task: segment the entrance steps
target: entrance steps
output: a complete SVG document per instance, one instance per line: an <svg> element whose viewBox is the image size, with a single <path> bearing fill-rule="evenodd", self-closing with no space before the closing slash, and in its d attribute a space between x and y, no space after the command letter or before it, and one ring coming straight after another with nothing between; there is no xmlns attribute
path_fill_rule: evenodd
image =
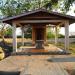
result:
<svg viewBox="0 0 75 75"><path fill-rule="evenodd" d="M59 51L52 51L42 50L38 49L40 50L37 49L36 50L32 50L26 51L28 50L22 50L24 51L12 53L12 55L67 55L71 53L67 51L61 51L63 52Z"/></svg>

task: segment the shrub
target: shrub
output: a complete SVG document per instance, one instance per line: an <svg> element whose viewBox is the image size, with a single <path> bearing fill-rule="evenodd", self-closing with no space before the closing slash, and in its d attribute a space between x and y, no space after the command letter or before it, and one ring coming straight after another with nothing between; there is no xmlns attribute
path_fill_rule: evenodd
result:
<svg viewBox="0 0 75 75"><path fill-rule="evenodd" d="M48 40L50 38L54 38L55 37L53 33L49 32L48 31L47 36Z"/></svg>
<svg viewBox="0 0 75 75"><path fill-rule="evenodd" d="M71 35L73 36L69 36L69 38L75 38L75 35Z"/></svg>
<svg viewBox="0 0 75 75"><path fill-rule="evenodd" d="M5 56L5 54L1 47L0 48L0 60L2 60Z"/></svg>
<svg viewBox="0 0 75 75"><path fill-rule="evenodd" d="M60 38L64 38L65 36L61 34L59 34L58 37Z"/></svg>

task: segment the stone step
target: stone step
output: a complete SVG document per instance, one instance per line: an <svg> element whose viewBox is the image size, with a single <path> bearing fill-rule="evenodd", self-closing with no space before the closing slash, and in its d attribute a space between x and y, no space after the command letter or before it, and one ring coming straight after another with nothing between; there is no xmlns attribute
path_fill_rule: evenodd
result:
<svg viewBox="0 0 75 75"><path fill-rule="evenodd" d="M47 52L18 52L10 54L12 55L67 55L71 53L64 51L63 52L57 51L53 52L55 51L51 51Z"/></svg>

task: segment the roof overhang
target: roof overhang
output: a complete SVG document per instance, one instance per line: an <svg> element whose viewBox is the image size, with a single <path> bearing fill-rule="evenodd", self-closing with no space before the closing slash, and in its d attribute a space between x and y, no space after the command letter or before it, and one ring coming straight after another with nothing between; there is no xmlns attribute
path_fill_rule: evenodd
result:
<svg viewBox="0 0 75 75"><path fill-rule="evenodd" d="M52 24L59 25L57 24L62 24L62 27L65 20L68 20L70 24L71 24L75 22L75 17L73 16L66 15L55 12L50 12L44 9L38 9L33 11L27 12L26 12L22 14L15 16L2 19L1 22L11 24L14 22L16 22L18 24L19 23L28 24L39 23Z"/></svg>

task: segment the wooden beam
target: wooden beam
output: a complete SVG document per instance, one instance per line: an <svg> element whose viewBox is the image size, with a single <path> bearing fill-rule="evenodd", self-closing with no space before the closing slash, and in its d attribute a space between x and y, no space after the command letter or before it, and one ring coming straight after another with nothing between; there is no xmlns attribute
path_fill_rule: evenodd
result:
<svg viewBox="0 0 75 75"><path fill-rule="evenodd" d="M21 27L22 25L20 23L16 24L16 25Z"/></svg>
<svg viewBox="0 0 75 75"><path fill-rule="evenodd" d="M35 45L35 37L36 39L35 34L35 28L36 27L32 26L32 44Z"/></svg>
<svg viewBox="0 0 75 75"><path fill-rule="evenodd" d="M55 22L53 23L59 22L63 22L65 20L19 20L14 22L19 23L50 23Z"/></svg>
<svg viewBox="0 0 75 75"><path fill-rule="evenodd" d="M25 19L39 19L40 17L40 19L44 18L53 19L62 19L58 17L53 16L55 17L51 16L39 16L41 17L37 16L32 16L30 17L25 17Z"/></svg>
<svg viewBox="0 0 75 75"><path fill-rule="evenodd" d="M64 24L64 22L62 22L57 25L60 26Z"/></svg>

